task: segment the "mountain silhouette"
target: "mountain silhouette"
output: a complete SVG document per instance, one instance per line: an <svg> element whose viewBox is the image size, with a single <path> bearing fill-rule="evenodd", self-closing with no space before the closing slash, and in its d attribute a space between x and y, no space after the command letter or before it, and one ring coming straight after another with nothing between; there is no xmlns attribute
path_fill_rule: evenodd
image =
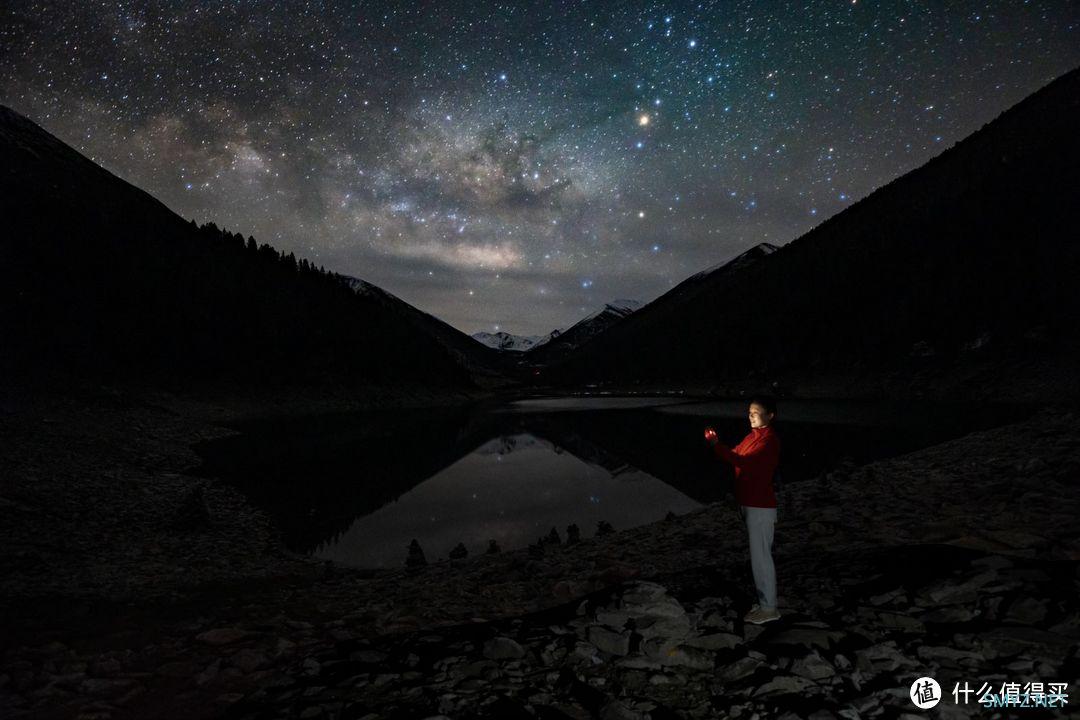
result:
<svg viewBox="0 0 1080 720"><path fill-rule="evenodd" d="M546 342L530 349L526 359L529 364L538 365L550 363L571 353L577 347L600 334L638 310L643 305L640 301L629 299L617 299L605 304L601 309L594 312L563 331L554 331Z"/></svg>
<svg viewBox="0 0 1080 720"><path fill-rule="evenodd" d="M403 324L412 326L424 334L434 338L444 346L457 363L467 368L476 382L486 387L502 386L511 382L505 374L513 370L513 363L498 351L461 331L442 320L413 306L384 289L358 278L343 275L349 285L358 293L369 297L399 319Z"/></svg>
<svg viewBox="0 0 1080 720"><path fill-rule="evenodd" d="M994 386L1015 381L1014 373L1037 374L1049 358L1060 368L1069 368L1078 353L1078 294L1074 283L1080 269L1080 132L1080 72L1078 68L1051 82L924 165L896 179L786 245L724 271L702 273L623 320L543 372L545 383L575 385L585 383L746 383L760 387L790 376L884 374L908 379L927 372L969 372L972 393L992 394Z"/></svg>
<svg viewBox="0 0 1080 720"><path fill-rule="evenodd" d="M210 223L199 226L183 219L149 194L110 173L11 108L0 106L0 319L5 350L0 355L3 370L24 373L57 372L79 377L142 378L162 381L221 380L258 386L287 384L475 386L466 367L446 345L371 294L356 293L345 278Z"/></svg>

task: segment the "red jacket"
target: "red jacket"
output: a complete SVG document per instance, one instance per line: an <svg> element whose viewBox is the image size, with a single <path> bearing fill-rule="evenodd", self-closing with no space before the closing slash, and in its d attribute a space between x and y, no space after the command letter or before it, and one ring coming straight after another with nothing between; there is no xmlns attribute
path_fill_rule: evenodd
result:
<svg viewBox="0 0 1080 720"><path fill-rule="evenodd" d="M740 443L731 450L719 442L713 445L715 453L721 458L734 466L735 482L735 498L740 505L755 507L778 507L772 481L779 461L780 441L778 436L770 425L759 428L753 428Z"/></svg>

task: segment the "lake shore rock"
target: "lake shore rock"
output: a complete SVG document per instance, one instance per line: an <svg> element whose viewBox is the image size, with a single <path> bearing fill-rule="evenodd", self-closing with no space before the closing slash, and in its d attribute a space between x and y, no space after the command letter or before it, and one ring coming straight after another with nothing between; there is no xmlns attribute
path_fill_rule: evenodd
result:
<svg viewBox="0 0 1080 720"><path fill-rule="evenodd" d="M1073 413L1051 411L894 458L846 469L782 488L774 548L782 619L759 627L741 621L753 598L744 530L729 502L579 543L547 546L541 557L519 550L387 571L363 572L321 563L284 551L268 519L227 485L184 474L197 460L189 445L233 432L218 424L254 408L180 399L165 393L127 393L104 389L90 397L44 399L6 394L0 412L5 451L0 458L0 603L5 641L0 652L0 715L18 717L595 717L892 718L918 712L906 695L911 682L922 675L937 677L945 696L939 708L946 717L954 682L1067 682L1074 692L1079 683L1080 510L1080 430ZM987 712L973 701L966 716Z"/></svg>

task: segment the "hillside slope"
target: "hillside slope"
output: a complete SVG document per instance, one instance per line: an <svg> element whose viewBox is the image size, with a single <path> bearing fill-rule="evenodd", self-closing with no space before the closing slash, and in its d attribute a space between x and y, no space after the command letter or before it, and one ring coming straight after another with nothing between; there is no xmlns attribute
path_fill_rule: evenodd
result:
<svg viewBox="0 0 1080 720"><path fill-rule="evenodd" d="M0 105L0 208L5 226L0 241L0 329L5 341L0 363L5 370L23 372L58 371L82 377L151 378L172 382L196 378L255 384L420 384L433 386L472 387L470 375L439 341L386 309L378 300L355 293L343 278L209 223L197 228L144 191L111 174L12 109Z"/></svg>
<svg viewBox="0 0 1080 720"><path fill-rule="evenodd" d="M1077 358L1079 303L1074 283L1080 269L1080 133L1080 70L1074 70L1049 84L924 165L882 187L799 238L742 269L696 282L692 301L644 308L543 373L554 384L679 382L708 384L748 378L760 383L797 374L888 372L914 374L927 364L951 370L964 365L1015 367L1014 359ZM990 384L1011 382L1010 375L989 373Z"/></svg>

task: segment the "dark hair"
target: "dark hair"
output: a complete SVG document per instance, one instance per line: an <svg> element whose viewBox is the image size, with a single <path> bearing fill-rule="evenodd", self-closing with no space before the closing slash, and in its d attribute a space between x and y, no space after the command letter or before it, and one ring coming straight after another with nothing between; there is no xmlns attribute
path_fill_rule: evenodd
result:
<svg viewBox="0 0 1080 720"><path fill-rule="evenodd" d="M754 395L749 400L749 404L758 404L764 408L767 412L775 415L777 411L775 399L771 396L767 395Z"/></svg>

